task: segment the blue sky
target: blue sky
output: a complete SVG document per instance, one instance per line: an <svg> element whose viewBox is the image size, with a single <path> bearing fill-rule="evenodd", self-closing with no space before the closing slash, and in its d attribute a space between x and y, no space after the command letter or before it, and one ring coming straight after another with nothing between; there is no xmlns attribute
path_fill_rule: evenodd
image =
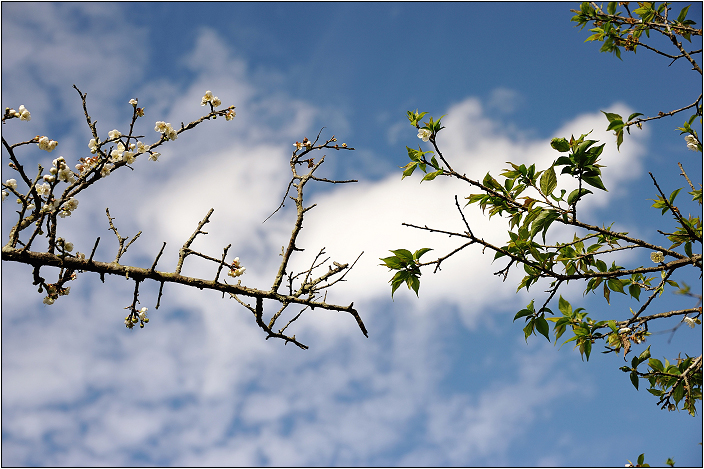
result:
<svg viewBox="0 0 704 469"><path fill-rule="evenodd" d="M684 64L643 52L618 59L602 52L569 22L577 3L6 3L2 4L2 107L27 106L33 120L3 125L3 136L11 142L46 134L60 143L51 155L29 147L22 156L31 166L63 155L69 162L88 155L88 132L73 83L88 94L88 107L102 137L115 128L125 130L132 112L127 100L137 97L147 116L138 122L151 140L154 121L188 122L201 116L200 98L208 88L238 112L234 122L208 122L164 146L158 163L139 159L132 170L109 175L65 222L62 234L84 253L102 236L96 258L112 260L117 245L106 230L105 207L109 207L122 235L144 231L122 262L146 267L166 240L162 269L173 269L179 248L211 206L215 208L208 236L196 247L217 256L228 242L247 268L243 284L268 289L281 245L290 232L291 212L286 211L261 224L279 203L287 182L287 162L294 142L323 130L358 150L327 156L327 176L359 179L358 185L315 188L310 201L317 203L303 227L301 266L323 245L335 261L348 262L365 252L346 282L330 292L329 299L341 305L354 301L370 332L367 340L348 316L310 312L302 316L295 335L310 347L306 352L263 337L247 310L216 295L171 286L155 311L156 286L144 286L141 298L152 320L143 330L125 330L123 308L131 302L132 283L81 274L68 296L47 307L31 285L31 271L23 266L2 265L2 465L351 466L621 466L644 451L651 466L672 457L679 466L702 466L702 418L658 410L650 394L633 389L618 357L594 353L588 364L568 345L560 349L535 336L526 343L514 313L543 291L515 294L516 276L503 283L491 273L502 268L475 249L447 262L439 275L423 275L419 299L403 287L391 302L388 270L378 265L389 249L431 247L444 254L454 246L449 240L401 227L401 221L460 230L452 196L471 194L470 188L445 180L418 185L418 178L401 181L399 168L407 159L405 147L421 143L405 118L407 109L447 115L439 142L453 166L476 178L503 168L506 161L552 163L549 138L589 132L606 143L604 181L610 190L584 202L583 215L594 224L616 222L617 227L662 245L653 228L663 218L648 206L655 193L646 171L652 171L668 192L684 185L675 162L681 161L690 175L701 175L701 154L689 152L677 131L684 117L658 122L628 137L618 153L600 110L653 114L690 104L701 90L701 79ZM701 329L680 328L668 344L669 334L653 335L650 342L654 357L701 354ZM593 318L623 318L632 304L617 298L610 307L575 284L562 294L588 309ZM505 226L468 210L473 230L499 242L505 238ZM668 293L653 304L653 312L693 305ZM616 259L634 266L648 262L647 253L632 253ZM3 234L13 223L12 200L3 202ZM209 269L193 261L184 274L211 276ZM701 20L701 4L693 4L690 17ZM3 181L9 174L3 155Z"/></svg>

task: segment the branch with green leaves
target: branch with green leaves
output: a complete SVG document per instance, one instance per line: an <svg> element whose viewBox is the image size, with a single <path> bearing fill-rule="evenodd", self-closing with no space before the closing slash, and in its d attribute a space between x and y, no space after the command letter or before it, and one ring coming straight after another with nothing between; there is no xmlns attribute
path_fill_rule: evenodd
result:
<svg viewBox="0 0 704 469"><path fill-rule="evenodd" d="M424 173L421 182L447 177L463 181L479 191L466 197L467 205L476 204L490 218L498 216L506 219L509 227L508 240L503 244L488 241L472 230L455 195L455 204L466 229L461 231L403 223L409 227L459 238L457 247L432 260L421 261L419 257L431 250L426 247L417 250L397 249L382 264L396 272L391 280L392 294L403 282L418 295L423 268L432 266L437 273L442 263L473 245L494 253L494 260L505 259L508 263L494 274L506 280L511 269L521 269L524 274L517 291L547 281L546 298L536 305L535 299L513 317L525 321L524 334L526 338L538 334L556 341L568 330L573 334L562 343L573 342L587 361L597 340L604 341L605 353L622 352L625 360L633 346L647 341L650 324L670 318L680 319L673 331L683 324L693 327L701 325L701 294L693 294L683 279L702 274L701 183L696 187L680 162L679 168L690 189L688 201L676 200L682 189L677 187L667 195L652 173L655 197L651 206L672 219L674 230L655 229L652 234L663 238L650 240L637 238L613 229L613 225L601 226L587 222L578 213L578 205L595 191L607 191L602 178L601 155L606 144L588 138L589 134L553 139L550 144L559 154L548 168L539 169L534 165L508 163L498 179L488 172L480 181L455 170L440 149L441 118L436 120L417 110L406 113L410 123L418 132L418 138L432 145L432 149L406 147L410 162L402 168L402 178L411 177L417 168ZM641 19L636 21L626 6L628 17L619 16L612 2L605 13L593 4L584 3L573 20L583 26L588 22L595 22L594 35L587 41L604 41L602 50L620 55L617 48L627 41L638 41L642 34L656 31L668 37L678 34L688 39L701 34L686 17L688 9L683 9L676 21L667 19L667 7L643 3L633 13ZM694 403L701 399L701 356L678 361L677 369L650 357L641 353L627 370L634 385L643 378L650 384L649 392L661 398L659 405L671 411L680 405L692 414L695 409ZM559 293L561 288L574 281L585 283L584 295L599 291L610 305L613 293L621 294L642 305L617 319L594 320L582 307L575 307ZM685 135L686 148L701 154L702 144L694 122L701 124L702 103L701 94L692 104L651 118L640 118L641 113L633 113L626 119L615 113L604 112L609 130L614 132L617 150L631 126L692 110L693 114L678 130ZM625 267L616 262L615 254L627 250L646 250L654 265ZM698 299L696 307L675 310L654 301L666 291ZM575 228L570 238L547 242L556 225ZM689 58L701 51L683 52L682 57ZM637 365L647 363L648 371L638 371ZM551 304L556 301L555 313Z"/></svg>

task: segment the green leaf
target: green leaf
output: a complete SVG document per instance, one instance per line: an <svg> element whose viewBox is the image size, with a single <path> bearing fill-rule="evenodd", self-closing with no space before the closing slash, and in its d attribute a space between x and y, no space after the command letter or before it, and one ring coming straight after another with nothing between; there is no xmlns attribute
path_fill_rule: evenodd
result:
<svg viewBox="0 0 704 469"><path fill-rule="evenodd" d="M545 318L541 317L537 317L535 321L535 327L539 333L546 337L547 338L549 342L549 327L548 323Z"/></svg>
<svg viewBox="0 0 704 469"><path fill-rule="evenodd" d="M413 289L417 296L418 298L418 292L420 284L419 278L415 275L411 275L407 278L406 282L409 288L409 289Z"/></svg>
<svg viewBox="0 0 704 469"><path fill-rule="evenodd" d="M399 259L407 264L411 264L413 261L413 257L412 253L408 250L404 249L400 249L396 250L390 250L390 252L394 253Z"/></svg>
<svg viewBox="0 0 704 469"><path fill-rule="evenodd" d="M681 23L686 20L686 16L689 8L689 4L688 6L684 7L679 14L677 19L676 22Z"/></svg>
<svg viewBox="0 0 704 469"><path fill-rule="evenodd" d="M406 270L402 270L397 272L394 276L390 282L392 285L392 299L395 292L399 287L402 284L407 281L410 272Z"/></svg>
<svg viewBox="0 0 704 469"><path fill-rule="evenodd" d="M572 315L572 308L570 303L561 296L560 296L558 304L559 309L563 314L565 316L571 317Z"/></svg>
<svg viewBox="0 0 704 469"><path fill-rule="evenodd" d="M639 456L637 462L638 465L642 465L644 462L644 453L640 455ZM636 387L637 389L637 386Z"/></svg>
<svg viewBox="0 0 704 469"><path fill-rule="evenodd" d="M439 170L429 173L428 173L422 178L421 182L428 180L432 180L436 178L439 175L443 174L443 169L439 169Z"/></svg>
<svg viewBox="0 0 704 469"><path fill-rule="evenodd" d="M379 258L385 263L381 265L385 265L389 268L394 270L398 270L403 268L407 265L404 263L399 259L395 256L390 256L392 257L383 258Z"/></svg>
<svg viewBox="0 0 704 469"><path fill-rule="evenodd" d="M641 287L635 284L631 284L629 287L629 294L638 301L639 301L639 296L641 291Z"/></svg>
<svg viewBox="0 0 704 469"><path fill-rule="evenodd" d="M614 121L615 120L621 121L623 119L622 118L619 114L606 112L605 111L601 111L607 118L609 121L610 122Z"/></svg>
<svg viewBox="0 0 704 469"><path fill-rule="evenodd" d="M661 361L657 359L653 358L650 358L648 363L651 368L655 371L659 372L663 372L663 365Z"/></svg>
<svg viewBox="0 0 704 469"><path fill-rule="evenodd" d="M624 290L623 289L623 283L620 279L614 278L609 278L607 281L609 288L613 291L614 291L625 294Z"/></svg>
<svg viewBox="0 0 704 469"><path fill-rule="evenodd" d="M638 362L640 363L650 358L651 354L649 349L650 347L649 345L648 348L641 353L638 358Z"/></svg>
<svg viewBox="0 0 704 469"><path fill-rule="evenodd" d="M415 260L419 260L421 256L428 252L432 250L432 248L422 248L418 250L413 254L413 259Z"/></svg>
<svg viewBox="0 0 704 469"><path fill-rule="evenodd" d="M610 15L614 15L616 11L617 3L619 2L609 2L607 6L607 13Z"/></svg>
<svg viewBox="0 0 704 469"><path fill-rule="evenodd" d="M553 138L551 141L551 147L560 152L565 152L569 151L570 147L569 143L568 142L565 138Z"/></svg>
<svg viewBox="0 0 704 469"><path fill-rule="evenodd" d="M571 192L568 197L567 201L568 205L573 205L585 195L593 192L587 189L583 188L581 189L576 189Z"/></svg>
<svg viewBox="0 0 704 469"><path fill-rule="evenodd" d="M599 176L583 176L583 181L592 186L608 192L604 185Z"/></svg>
<svg viewBox="0 0 704 469"><path fill-rule="evenodd" d="M637 374L636 371L632 371L630 374L630 379L634 387L638 390L639 383L639 379Z"/></svg>
<svg viewBox="0 0 704 469"><path fill-rule="evenodd" d="M545 195L549 195L553 192L557 185L557 180L555 172L553 167L551 167L542 173L540 180L540 189Z"/></svg>
<svg viewBox="0 0 704 469"><path fill-rule="evenodd" d="M523 309L516 313L513 320L515 322L516 319L523 317L529 316L533 314L534 312L528 309Z"/></svg>

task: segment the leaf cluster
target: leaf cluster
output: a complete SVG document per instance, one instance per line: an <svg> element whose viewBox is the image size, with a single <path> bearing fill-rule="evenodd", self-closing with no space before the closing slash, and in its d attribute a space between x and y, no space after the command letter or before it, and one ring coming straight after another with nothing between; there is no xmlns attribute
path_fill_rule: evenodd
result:
<svg viewBox="0 0 704 469"><path fill-rule="evenodd" d="M412 253L408 250L404 249L390 250L394 255L386 258L382 258L383 264L391 270L397 271L390 281L392 288L392 298L395 291L404 283L418 295L418 291L420 286L420 278L421 274L420 265L420 256L433 249L427 248L422 248Z"/></svg>

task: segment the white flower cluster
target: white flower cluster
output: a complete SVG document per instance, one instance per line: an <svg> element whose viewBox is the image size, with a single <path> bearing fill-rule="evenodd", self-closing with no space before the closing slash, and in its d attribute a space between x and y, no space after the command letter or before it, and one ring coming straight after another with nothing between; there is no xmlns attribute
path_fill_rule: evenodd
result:
<svg viewBox="0 0 704 469"><path fill-rule="evenodd" d="M41 136L38 141L38 145L40 149L50 152L54 150L58 143L57 141L51 140L47 137L45 136Z"/></svg>
<svg viewBox="0 0 704 469"><path fill-rule="evenodd" d="M651 260L655 263L660 263L664 261L664 254L661 252L657 251L650 253L650 256Z"/></svg>
<svg viewBox="0 0 704 469"><path fill-rule="evenodd" d="M19 109L17 111L13 109L6 109L6 115L13 116L19 118L24 121L30 121L31 117L30 112L26 109L24 105L20 105Z"/></svg>
<svg viewBox="0 0 704 469"><path fill-rule="evenodd" d="M691 134L685 136L685 140L688 148L689 149L693 151L698 151L698 142L695 136Z"/></svg>
<svg viewBox="0 0 704 469"><path fill-rule="evenodd" d="M239 257L236 257L231 264L230 269L228 275L232 277L238 277L244 274L246 269L246 268L241 266L240 262Z"/></svg>
<svg viewBox="0 0 704 469"><path fill-rule="evenodd" d="M43 184L38 184L34 187L38 195L43 196L48 196L50 193L51 189L49 184L47 183L41 183Z"/></svg>
<svg viewBox="0 0 704 469"><path fill-rule="evenodd" d="M432 134L431 130L425 129L419 129L418 135L418 138L421 138L424 142L428 141Z"/></svg>
<svg viewBox="0 0 704 469"><path fill-rule="evenodd" d="M69 168L65 161L64 157L60 157L52 161L53 166L50 170L51 175L44 175L43 178L46 182L52 183L58 178L59 181L64 181L68 183L72 183L75 182L75 175L73 171Z"/></svg>
<svg viewBox="0 0 704 469"><path fill-rule="evenodd" d="M147 312L148 308L144 307L140 309L137 315L131 315L133 314L128 315L125 319L125 324L127 328L132 329L137 322L140 322L140 327L143 328L145 323L149 323L149 318L147 318Z"/></svg>
<svg viewBox="0 0 704 469"><path fill-rule="evenodd" d="M9 188L13 190L16 190L17 186L17 181L14 179L8 179L5 183L4 185ZM6 200L5 199L9 194L10 193L4 190L2 192L2 201Z"/></svg>
<svg viewBox="0 0 704 469"><path fill-rule="evenodd" d="M61 210L58 215L63 218L70 216L73 211L78 207L79 201L72 197L61 206ZM67 249L69 251L73 249Z"/></svg>
<svg viewBox="0 0 704 469"><path fill-rule="evenodd" d="M205 106L208 102L210 102L214 108L219 106L222 104L220 99L216 96L213 96L213 93L209 90L207 90L201 101L201 106ZM230 119L227 120L231 120L231 117Z"/></svg>
<svg viewBox="0 0 704 469"><path fill-rule="evenodd" d="M234 108L231 108L226 112L225 117L227 121L231 121L236 115L236 113L234 110Z"/></svg>
<svg viewBox="0 0 704 469"><path fill-rule="evenodd" d="M169 140L175 140L178 135L176 131L172 128L171 123L166 123L163 121L156 121L155 131L163 134Z"/></svg>

